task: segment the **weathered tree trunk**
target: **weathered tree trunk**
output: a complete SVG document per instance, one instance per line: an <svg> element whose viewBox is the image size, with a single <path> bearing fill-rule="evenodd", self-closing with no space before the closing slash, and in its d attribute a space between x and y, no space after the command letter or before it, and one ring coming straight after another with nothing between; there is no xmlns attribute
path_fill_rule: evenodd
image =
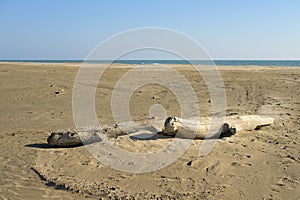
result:
<svg viewBox="0 0 300 200"><path fill-rule="evenodd" d="M175 117L168 117L163 124L163 120L155 119L149 119L141 121L129 123L123 123L109 127L88 129L65 130L53 131L47 140L48 144L59 147L68 147L99 142L103 136L110 138L115 138L119 136L137 132L140 131L149 131L156 134L174 137L194 139L200 139L220 137L230 136L234 134L238 131L247 130L254 130L264 126L270 125L274 122L274 118L255 115L250 115L246 116L231 116L225 117L225 123L221 124L212 134L208 135L212 122L211 118L200 118L200 120L187 120Z"/></svg>
<svg viewBox="0 0 300 200"><path fill-rule="evenodd" d="M213 122L211 118L202 118L198 121L194 120L187 120L175 117L170 117L166 119L163 130L159 134L175 137L199 139L222 137L229 136L235 134L236 132L246 130L246 131L258 129L263 126L271 125L274 121L274 118L262 116L254 115L248 115L246 116L229 116L224 119L225 122L214 130L214 128L210 129Z"/></svg>

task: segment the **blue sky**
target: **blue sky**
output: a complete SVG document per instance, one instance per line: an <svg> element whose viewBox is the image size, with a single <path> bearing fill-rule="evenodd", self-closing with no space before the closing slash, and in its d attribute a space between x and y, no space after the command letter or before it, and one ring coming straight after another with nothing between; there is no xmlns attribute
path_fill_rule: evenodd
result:
<svg viewBox="0 0 300 200"><path fill-rule="evenodd" d="M99 43L111 36L125 30L144 27L159 27L172 29L190 36L202 45L213 59L300 59L300 1L296 0L191 0L184 1L170 0L118 0L81 1L55 0L0 0L0 59L83 59Z"/></svg>

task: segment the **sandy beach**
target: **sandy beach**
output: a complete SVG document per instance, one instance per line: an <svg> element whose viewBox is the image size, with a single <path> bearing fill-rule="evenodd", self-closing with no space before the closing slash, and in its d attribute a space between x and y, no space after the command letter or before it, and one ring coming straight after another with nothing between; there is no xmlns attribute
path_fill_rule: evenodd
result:
<svg viewBox="0 0 300 200"><path fill-rule="evenodd" d="M72 148L49 148L46 143L51 132L60 129L75 128L72 112L72 96L74 80L80 65L79 63L26 63L0 62L0 69L0 128L0 199L126 199L300 199L300 67L244 66L218 66L225 86L227 103L226 115L237 115L253 114L269 116L275 118L275 123L257 130L238 132L235 136L219 139L209 155L200 159L198 153L203 140L193 140L190 148L178 159L170 165L157 171L139 174L121 172L106 166L91 155L84 146ZM163 105L169 116L180 116L180 107L175 95L165 88L157 85L145 85L133 93L130 100L130 112L133 118L138 120L149 117L149 108L155 104ZM98 86L95 99L98 120L103 124L113 125L114 121L110 105L111 97L115 84L129 68L125 65L115 64L106 70ZM198 98L201 116L209 116L211 112L210 94L203 79L188 66L171 65L176 69L190 82ZM115 144L128 151L137 152L146 152L161 148L173 139L153 140L133 140L125 136L113 140Z"/></svg>

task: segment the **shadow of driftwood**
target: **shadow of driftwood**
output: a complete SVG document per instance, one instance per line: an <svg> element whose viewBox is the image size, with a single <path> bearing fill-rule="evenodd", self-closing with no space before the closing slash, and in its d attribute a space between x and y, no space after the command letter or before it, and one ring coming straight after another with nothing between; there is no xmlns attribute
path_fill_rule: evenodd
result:
<svg viewBox="0 0 300 200"><path fill-rule="evenodd" d="M151 140L166 139L171 138L173 137L157 134L137 134L139 135L135 135L129 136L130 139L135 140Z"/></svg>
<svg viewBox="0 0 300 200"><path fill-rule="evenodd" d="M80 144L82 145L76 145L64 147L52 145L45 143L36 143L32 144L28 144L24 146L26 147L35 148L47 149L58 148L74 148L79 147L84 145Z"/></svg>
<svg viewBox="0 0 300 200"><path fill-rule="evenodd" d="M179 133L174 136L171 136L163 135L160 133L159 133L154 135L148 134L138 134L140 135L128 136L133 140L154 140L165 139L176 138L174 137L181 139L195 139L191 134L190 136L186 135L183 135ZM235 135L236 131L234 129L234 132L227 132L217 133L211 137L209 138L196 138L196 139L201 140L218 139L226 138Z"/></svg>

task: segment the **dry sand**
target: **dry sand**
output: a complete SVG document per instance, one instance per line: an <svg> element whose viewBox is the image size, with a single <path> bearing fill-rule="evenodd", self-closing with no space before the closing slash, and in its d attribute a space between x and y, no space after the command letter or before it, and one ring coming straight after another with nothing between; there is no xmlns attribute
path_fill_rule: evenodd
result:
<svg viewBox="0 0 300 200"><path fill-rule="evenodd" d="M168 167L154 172L139 174L116 171L104 165L92 156L84 146L73 148L50 148L45 144L48 135L54 130L74 127L72 112L72 89L79 64L7 63L2 62L0 66L0 109L1 113L0 128L0 199L77 199L90 198L94 199L114 197L118 199L122 197L142 199L158 198L193 199L300 199L300 137L300 67L260 67L256 66L242 67L219 67L225 86L227 97L227 114L254 114L267 115L275 118L275 124L258 130L241 132L229 138L220 139L209 155L201 159L198 157L200 147L203 141L195 141L186 153ZM158 103L165 107L169 115L180 116L179 104L174 95L165 88L155 85L148 85L141 88L132 95L130 111L134 119L141 119L148 116L149 106ZM110 100L115 82L129 69L122 65L116 65L106 71L98 87L96 97L96 108L99 121L106 124L113 123L110 105ZM183 73L192 85L199 99L199 106L202 116L208 116L210 112L209 93L202 79L188 67L173 66ZM132 152L145 152L162 147L172 139L141 141L134 141L125 136L114 140L121 147ZM54 94L63 89L64 93Z"/></svg>

